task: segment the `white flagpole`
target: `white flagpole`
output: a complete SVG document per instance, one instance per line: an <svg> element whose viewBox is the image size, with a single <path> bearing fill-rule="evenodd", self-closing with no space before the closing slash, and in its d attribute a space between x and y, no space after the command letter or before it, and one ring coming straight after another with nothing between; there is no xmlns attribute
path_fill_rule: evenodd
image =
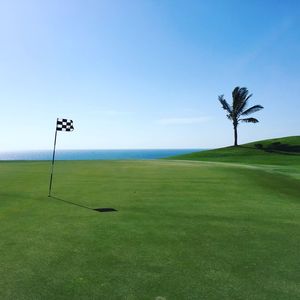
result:
<svg viewBox="0 0 300 300"><path fill-rule="evenodd" d="M53 174L54 167L55 155L56 147L57 131L57 123L58 119L57 118L56 125L55 135L54 142L54 146L52 160L51 173L49 187L48 197L52 196L51 195L52 184Z"/></svg>

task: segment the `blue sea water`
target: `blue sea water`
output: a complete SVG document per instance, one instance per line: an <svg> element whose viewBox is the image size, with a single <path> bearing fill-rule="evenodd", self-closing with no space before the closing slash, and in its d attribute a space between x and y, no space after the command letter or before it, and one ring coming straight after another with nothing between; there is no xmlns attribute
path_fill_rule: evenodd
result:
<svg viewBox="0 0 300 300"><path fill-rule="evenodd" d="M145 160L154 159L165 158L171 156L190 153L193 152L206 150L204 149L139 149L135 149L133 150L57 150L55 158L57 160L120 160L141 159ZM20 151L0 152L0 160L52 160L52 150L43 150L39 151L35 150L33 151Z"/></svg>

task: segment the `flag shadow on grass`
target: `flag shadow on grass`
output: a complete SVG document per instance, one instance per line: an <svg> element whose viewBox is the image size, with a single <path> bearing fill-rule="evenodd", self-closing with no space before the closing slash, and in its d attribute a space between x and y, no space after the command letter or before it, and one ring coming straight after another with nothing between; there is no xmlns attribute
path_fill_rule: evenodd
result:
<svg viewBox="0 0 300 300"><path fill-rule="evenodd" d="M112 212L117 211L116 209L112 208L94 208L96 209L89 207L76 203L66 200L53 196L50 196L48 197L59 201L64 202L68 204L76 206L90 210L96 211L99 212Z"/></svg>

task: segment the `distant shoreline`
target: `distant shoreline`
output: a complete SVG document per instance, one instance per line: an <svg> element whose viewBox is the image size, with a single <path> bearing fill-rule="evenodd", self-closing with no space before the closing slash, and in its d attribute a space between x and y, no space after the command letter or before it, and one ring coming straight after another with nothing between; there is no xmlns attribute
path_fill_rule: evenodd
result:
<svg viewBox="0 0 300 300"><path fill-rule="evenodd" d="M156 159L164 158L177 155L185 154L207 150L208 149L121 149L99 150L94 149L90 150L86 149L87 150L57 150L55 159L58 160L136 160L141 159L145 160ZM21 161L19 160L25 161L30 160L47 161L52 159L52 150L26 150L24 151L6 151L0 152L0 161Z"/></svg>

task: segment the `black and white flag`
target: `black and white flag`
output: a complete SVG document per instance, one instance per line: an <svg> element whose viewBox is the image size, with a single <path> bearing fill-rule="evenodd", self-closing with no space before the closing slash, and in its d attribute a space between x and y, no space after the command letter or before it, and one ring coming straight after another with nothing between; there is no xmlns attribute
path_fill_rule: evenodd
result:
<svg viewBox="0 0 300 300"><path fill-rule="evenodd" d="M73 125L73 121L72 120L64 119L59 119L58 117L57 121L56 130L59 131L73 131L74 129Z"/></svg>
<svg viewBox="0 0 300 300"><path fill-rule="evenodd" d="M74 130L73 123L73 121L68 119L61 118L57 118L55 134L54 143L53 154L52 159L51 176L50 174L49 190L48 197L50 197L51 196L52 182L54 166L55 157L56 147L57 131L65 131L69 132Z"/></svg>

